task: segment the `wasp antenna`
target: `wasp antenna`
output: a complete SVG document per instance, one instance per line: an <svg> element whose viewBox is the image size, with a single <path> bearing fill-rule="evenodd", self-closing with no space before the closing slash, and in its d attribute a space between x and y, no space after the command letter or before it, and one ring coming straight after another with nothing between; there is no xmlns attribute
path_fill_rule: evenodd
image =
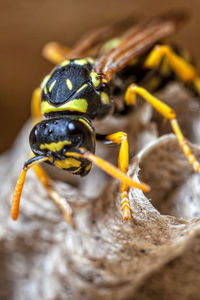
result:
<svg viewBox="0 0 200 300"><path fill-rule="evenodd" d="M103 170L108 174L117 179L121 182L128 185L128 186L133 187L140 189L145 192L149 192L150 190L150 186L144 183L139 183L133 180L124 173L119 169L103 159L97 156L85 149L81 148L79 148L80 153L74 152L73 151L73 156L76 157L86 158L88 160L92 162L97 165L97 166ZM71 151L69 154L70 155L72 155ZM67 152L65 155L68 155Z"/></svg>
<svg viewBox="0 0 200 300"><path fill-rule="evenodd" d="M149 192L151 187L144 183L139 183L133 180L124 173L121 171L119 169L103 159L93 154L88 151L85 151L83 155L84 157L94 163L100 168L113 177L126 184L131 187L134 187L140 189L145 192Z"/></svg>
<svg viewBox="0 0 200 300"><path fill-rule="evenodd" d="M30 168L34 165L50 159L49 158L45 156L36 156L27 161L24 165L24 167L17 182L13 197L12 203L11 214L13 220L17 220L19 213L20 201L21 195L25 180L26 174L29 168Z"/></svg>

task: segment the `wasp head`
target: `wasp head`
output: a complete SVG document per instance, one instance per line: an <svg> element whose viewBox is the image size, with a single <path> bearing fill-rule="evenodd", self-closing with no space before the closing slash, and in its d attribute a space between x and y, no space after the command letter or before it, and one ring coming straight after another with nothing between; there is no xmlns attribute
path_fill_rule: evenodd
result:
<svg viewBox="0 0 200 300"><path fill-rule="evenodd" d="M90 152L94 153L95 149L95 137L94 130L89 120L83 117L71 116L63 118L55 118L47 120L44 120L39 123L35 125L30 134L30 145L33 153L37 156L43 155L49 157L48 163L50 163L60 168L79 175L84 176L89 172L91 167L91 163L87 159L76 157L76 153L80 151L79 149L83 148L90 151Z"/></svg>

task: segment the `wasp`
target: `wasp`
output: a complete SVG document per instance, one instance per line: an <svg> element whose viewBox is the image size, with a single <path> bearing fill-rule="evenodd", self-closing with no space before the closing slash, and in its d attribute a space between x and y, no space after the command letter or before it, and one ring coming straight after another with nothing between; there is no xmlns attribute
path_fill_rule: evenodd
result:
<svg viewBox="0 0 200 300"><path fill-rule="evenodd" d="M137 94L146 101L166 119L170 122L172 128L185 155L197 173L200 169L200 165L190 148L179 126L174 110L151 94L160 89L172 79L177 78L190 85L199 95L200 91L200 79L197 74L195 67L176 50L161 41L175 33L187 19L187 15L182 12L173 12L153 18L148 21L136 24L118 38L111 38L113 31L112 27L103 28L92 33L82 40L72 49L53 42L46 45L43 51L44 56L57 65L43 80L41 86L34 91L32 103L32 113L35 124L30 134L30 144L33 155L25 164L16 186L12 206L12 217L15 221L18 217L20 199L27 170L32 166L36 174L53 199L58 203L69 221L69 211L61 202L59 196L53 188L51 180L38 163L44 162L77 175L86 176L89 172L93 163L121 182L121 203L123 220L131 220L131 212L128 197L129 187L135 187L147 192L150 187L143 183L137 183L127 176L129 162L127 133L120 131L116 133L100 134L96 133L92 123L93 119L103 119L111 113L125 115L134 107ZM114 167L110 163L95 155L95 141L100 141L107 144L115 143L120 145L118 168ZM122 109L117 108L114 101L116 93L124 97ZM167 63L168 72L162 65Z"/></svg>

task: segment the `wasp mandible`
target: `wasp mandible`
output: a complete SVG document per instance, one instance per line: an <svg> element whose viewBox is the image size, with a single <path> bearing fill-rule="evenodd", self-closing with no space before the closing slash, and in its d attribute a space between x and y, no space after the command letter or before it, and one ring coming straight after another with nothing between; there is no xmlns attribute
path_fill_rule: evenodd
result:
<svg viewBox="0 0 200 300"><path fill-rule="evenodd" d="M136 95L140 95L144 100L148 102L166 119L170 121L173 130L185 155L197 173L200 169L200 165L190 148L178 124L175 112L167 105L150 93L157 91L172 79L176 77L192 86L194 91L200 94L200 80L193 65L182 57L178 50L174 51L173 47L163 44L162 40L176 32L188 17L182 12L174 12L151 19L149 21L134 25L119 38L111 39L113 32L112 26L101 29L91 34L87 38L82 40L72 49L60 45L56 43L49 43L44 48L43 55L57 66L43 79L41 86L34 91L32 106L32 114L36 124L30 134L30 145L34 156L26 162L17 184L13 198L12 213L12 218L17 219L19 212L19 202L27 170L32 166L39 179L48 191L51 197L60 205L69 220L69 215L67 209L63 207L59 199L59 195L53 190L50 179L38 164L42 162L48 163L75 174L84 176L89 173L93 162L106 172L121 181L121 204L123 216L123 220L131 220L131 212L128 197L128 190L130 186L148 191L149 187L143 183L137 183L126 175L129 163L127 134L121 131L104 135L96 133L92 123L93 119L102 119L112 112L116 114L127 114L134 106L136 99ZM106 161L95 155L95 141L106 143L120 144L119 161L119 170ZM117 88L120 95L124 95L123 109L119 110L115 105L113 97ZM163 63L167 61L168 65L168 72L164 72Z"/></svg>

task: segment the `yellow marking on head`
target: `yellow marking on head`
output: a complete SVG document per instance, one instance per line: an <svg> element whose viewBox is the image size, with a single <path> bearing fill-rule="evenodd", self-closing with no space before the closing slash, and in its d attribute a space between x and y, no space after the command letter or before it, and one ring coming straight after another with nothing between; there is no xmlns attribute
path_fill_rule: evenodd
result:
<svg viewBox="0 0 200 300"><path fill-rule="evenodd" d="M89 57L88 56L87 60L89 63L94 64L94 62L95 62L93 58Z"/></svg>
<svg viewBox="0 0 200 300"><path fill-rule="evenodd" d="M51 84L49 88L49 92L51 92L53 88L56 83L56 80L54 80Z"/></svg>
<svg viewBox="0 0 200 300"><path fill-rule="evenodd" d="M86 125L89 130L89 131L93 133L93 129L90 125L85 119L81 118L78 119L78 120Z"/></svg>
<svg viewBox="0 0 200 300"><path fill-rule="evenodd" d="M44 86L45 87L47 82L50 78L52 76L48 75L44 77L43 81L42 81L40 86L42 90L43 88L44 90Z"/></svg>
<svg viewBox="0 0 200 300"><path fill-rule="evenodd" d="M81 165L81 161L74 158L67 158L63 160L55 160L54 163L58 168L65 169L73 168L74 167L79 168Z"/></svg>
<svg viewBox="0 0 200 300"><path fill-rule="evenodd" d="M68 79L66 80L66 84L69 90L72 90L73 86L71 81L72 80Z"/></svg>
<svg viewBox="0 0 200 300"><path fill-rule="evenodd" d="M83 65L88 64L88 60L86 59L78 59L74 60L74 63L79 65Z"/></svg>
<svg viewBox="0 0 200 300"><path fill-rule="evenodd" d="M47 87L45 85L44 89L44 93L47 94Z"/></svg>
<svg viewBox="0 0 200 300"><path fill-rule="evenodd" d="M65 67L63 66L67 66L70 62L70 60L64 60L61 64L60 62L60 66Z"/></svg>
<svg viewBox="0 0 200 300"><path fill-rule="evenodd" d="M66 145L70 145L71 143L71 141L65 140L64 141L54 142L47 144L48 143L42 144L40 145L40 149L43 150L43 149L47 149L54 152L59 151Z"/></svg>
<svg viewBox="0 0 200 300"><path fill-rule="evenodd" d="M102 104L108 104L109 102L109 97L107 93L103 92L101 92L100 96Z"/></svg>
<svg viewBox="0 0 200 300"><path fill-rule="evenodd" d="M77 89L76 93L78 93L82 90L86 88L88 85L89 84L84 84L78 89Z"/></svg>
<svg viewBox="0 0 200 300"><path fill-rule="evenodd" d="M44 116L45 113L63 111L75 111L79 112L86 113L87 111L88 104L86 99L81 99L81 98L79 99L74 99L58 107L56 107L50 104L46 101L42 101L41 104L41 112Z"/></svg>
<svg viewBox="0 0 200 300"><path fill-rule="evenodd" d="M100 83L100 79L97 73L95 72L91 72L90 75L92 82L92 83L94 87L98 87Z"/></svg>

